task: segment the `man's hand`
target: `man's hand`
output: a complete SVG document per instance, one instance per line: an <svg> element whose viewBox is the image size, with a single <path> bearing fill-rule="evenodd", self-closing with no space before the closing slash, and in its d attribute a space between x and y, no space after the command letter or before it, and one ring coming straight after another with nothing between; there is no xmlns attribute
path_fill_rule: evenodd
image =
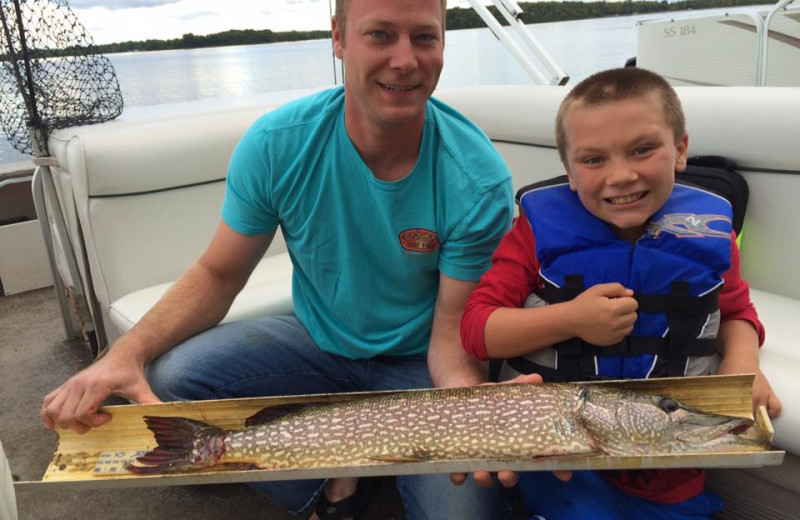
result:
<svg viewBox="0 0 800 520"><path fill-rule="evenodd" d="M618 283L607 283L593 286L583 292L570 302L576 336L590 344L605 346L614 345L632 332L634 323L637 318L638 303L633 297L634 292Z"/></svg>
<svg viewBox="0 0 800 520"><path fill-rule="evenodd" d="M72 430L78 433L84 433L95 427L101 426L112 420L109 415L99 410L100 404L111 395L117 395L141 404L152 404L161 402L151 390L145 378L143 366L135 360L122 354L120 349L114 348L109 351L106 356L74 376L44 398L43 405L40 415L47 429L52 429L56 426Z"/></svg>
<svg viewBox="0 0 800 520"><path fill-rule="evenodd" d="M82 433L111 421L111 417L99 410L101 403L111 395L123 397L140 404L151 404L161 402L153 393L144 375L145 363L162 355L174 346L215 325L224 318L231 304L266 251L274 236L274 232L258 235L244 235L232 229L225 222L220 222L212 242L201 256L170 288L154 307L145 314L132 330L118 339L103 358L76 375L45 397L40 415L46 427L51 429L57 426Z"/></svg>
<svg viewBox="0 0 800 520"><path fill-rule="evenodd" d="M507 470L498 471L495 478L505 487L512 487L516 485L519 480L519 476L518 472ZM487 471L474 471L473 477L477 484L482 487L491 487L494 482L493 474ZM500 383L499 384L523 383L534 384L541 384L543 381L541 376L537 374L531 374L529 375L521 375L511 380ZM450 477L451 482L456 485L462 485L466 480L468 476L466 473L452 473ZM572 476L572 471L554 471L553 474L560 480L565 482L570 480Z"/></svg>

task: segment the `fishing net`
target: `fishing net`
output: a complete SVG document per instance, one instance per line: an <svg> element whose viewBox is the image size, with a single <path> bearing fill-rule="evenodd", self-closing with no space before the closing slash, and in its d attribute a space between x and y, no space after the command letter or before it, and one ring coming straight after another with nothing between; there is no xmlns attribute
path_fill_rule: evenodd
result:
<svg viewBox="0 0 800 520"><path fill-rule="evenodd" d="M0 123L14 149L26 154L47 155L47 137L52 130L79 125L97 123L113 119L121 113L123 105L122 96L113 66L107 58L96 53L94 43L65 0L0 0L0 18L2 33L0 40Z"/></svg>

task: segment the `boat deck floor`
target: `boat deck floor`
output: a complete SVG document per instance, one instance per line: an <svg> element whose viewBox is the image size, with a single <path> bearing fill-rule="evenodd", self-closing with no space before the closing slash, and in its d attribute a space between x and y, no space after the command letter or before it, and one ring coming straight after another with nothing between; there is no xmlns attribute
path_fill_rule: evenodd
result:
<svg viewBox="0 0 800 520"><path fill-rule="evenodd" d="M53 288L48 288L0 298L0 437L15 480L26 481L40 481L56 447L56 435L44 428L38 414L45 395L93 360L88 344L82 341L66 341L57 300ZM236 518L280 520L294 518L244 484L213 485L74 491L33 490L29 487L18 489L16 495L19 519L52 520L111 517L120 520L175 518L209 519ZM384 479L382 487L372 501L365 517L369 520L403 519L401 502L391 479Z"/></svg>

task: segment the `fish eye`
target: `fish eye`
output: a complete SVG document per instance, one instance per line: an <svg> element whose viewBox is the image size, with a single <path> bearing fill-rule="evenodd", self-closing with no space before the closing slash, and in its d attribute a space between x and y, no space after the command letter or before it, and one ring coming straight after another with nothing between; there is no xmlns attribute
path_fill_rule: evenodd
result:
<svg viewBox="0 0 800 520"><path fill-rule="evenodd" d="M680 408L679 404L675 400L668 398L662 398L658 403L658 407L662 410L667 413L672 413L676 411Z"/></svg>

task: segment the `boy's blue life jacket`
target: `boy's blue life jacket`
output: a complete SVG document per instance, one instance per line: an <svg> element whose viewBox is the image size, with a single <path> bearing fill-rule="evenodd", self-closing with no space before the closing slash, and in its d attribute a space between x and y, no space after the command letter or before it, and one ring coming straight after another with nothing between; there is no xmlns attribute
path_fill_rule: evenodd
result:
<svg viewBox="0 0 800 520"><path fill-rule="evenodd" d="M554 346L555 352L540 352L507 361L520 373L538 372L547 380L571 381L598 378L638 378L688 375L699 371L690 369L690 360L699 360L707 374L710 358L716 353L716 337L719 327L718 295L723 285L722 276L730 267L732 209L727 199L697 187L676 182L670 198L652 218L641 238L634 244L618 238L610 226L587 211L563 176L524 188L517 197L533 231L544 288L536 293L537 305L558 303L573 299L586 288L602 283L617 282L633 290L638 304L638 317L631 335L614 346L595 346L574 338Z"/></svg>

